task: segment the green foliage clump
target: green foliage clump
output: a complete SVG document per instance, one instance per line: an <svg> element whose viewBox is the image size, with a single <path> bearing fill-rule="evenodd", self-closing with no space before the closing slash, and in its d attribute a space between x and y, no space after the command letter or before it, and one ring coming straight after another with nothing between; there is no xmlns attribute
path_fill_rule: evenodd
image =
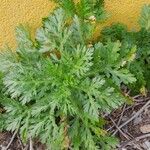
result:
<svg viewBox="0 0 150 150"><path fill-rule="evenodd" d="M65 10L65 14L66 13L68 17L74 17L74 14L78 15L79 18L83 20L89 20L89 19L94 21L95 19L97 20L101 20L105 19L107 15L104 9L104 0L79 0L75 2L75 0L51 0L57 3L55 4L58 4L59 8L60 6Z"/></svg>
<svg viewBox="0 0 150 150"><path fill-rule="evenodd" d="M41 141L47 144L49 148L56 149L61 149L70 147L74 149L86 149L90 150L103 149L115 147L107 133L103 129L104 123L103 119L100 119L102 112L109 112L121 105L125 101L125 97L121 93L119 89L121 83L127 84L135 81L135 79L128 69L121 64L126 59L121 53L121 42L111 42L104 45L101 43L87 44L85 35L91 33L90 24L85 24L88 30L82 29L81 23L79 17L75 15L71 24L66 24L67 20L67 17L64 10L60 8L43 21L43 27L37 30L35 43L31 38L29 33L24 27L20 26L17 30L17 38L18 46L14 54L10 49L1 53L1 57L0 70L4 73L3 81L5 93L11 97L0 101L6 111L3 116L5 118L6 129L10 131L19 130L22 137L25 141L30 137L34 138L39 137Z"/></svg>
<svg viewBox="0 0 150 150"><path fill-rule="evenodd" d="M139 21L139 23L141 27L142 28L147 29L145 30L150 31L150 4L148 5L144 5L144 7L143 7Z"/></svg>
<svg viewBox="0 0 150 150"><path fill-rule="evenodd" d="M150 82L149 78L150 72L150 35L149 26L150 14L149 16L150 7L149 5L145 5L142 10L140 19L139 20L141 28L139 31L128 31L126 26L123 24L118 23L104 29L103 28L101 41L105 43L110 40L114 42L118 40L122 43L122 45L121 49L127 51L127 49L129 49L134 46L136 46L137 50L135 54L135 55L132 56L136 58L128 65L129 70L134 74L137 79L137 82L131 85L130 88L134 89L136 91L142 90L141 93L145 88L150 89Z"/></svg>
<svg viewBox="0 0 150 150"><path fill-rule="evenodd" d="M18 131L25 143L30 138L39 138L43 143L47 144L47 148L53 150L70 149L77 150L81 149L88 150L108 150L116 148L116 139L108 134L104 129L105 122L102 113L109 113L114 109L118 108L122 104L128 99L122 94L121 85L130 85L136 82L136 77L132 73L131 64L136 61L135 54L140 52L137 44L131 43L131 36L127 36L125 41L124 34L128 34L124 26L118 25L105 33L111 31L110 35L106 34L102 36L107 40L99 42L91 41L91 37L93 37L93 21L86 21L92 15L99 15L97 6L98 2L102 4L102 0L89 3L86 1L80 0L77 4L70 0L66 1L56 1L60 6L47 18L43 19L43 26L37 30L35 40L32 39L30 33L25 27L21 26L17 28L16 33L17 41L18 45L15 52L8 48L0 54L0 70L2 74L1 80L2 96L0 103L4 110L0 117L4 125L1 127L9 131ZM69 21L68 14L72 21ZM108 35L109 41L105 37Z"/></svg>

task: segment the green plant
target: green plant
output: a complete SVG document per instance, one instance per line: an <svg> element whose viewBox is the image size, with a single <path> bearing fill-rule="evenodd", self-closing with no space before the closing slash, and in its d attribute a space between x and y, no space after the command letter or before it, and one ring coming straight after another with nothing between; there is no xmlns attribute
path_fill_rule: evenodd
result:
<svg viewBox="0 0 150 150"><path fill-rule="evenodd" d="M102 113L105 112L110 113L112 109L116 108L126 101L126 97L122 93L120 89L120 84L129 84L137 81L128 69L126 65L132 62L131 56L135 53L136 49L134 46L126 52L121 49L121 42L109 42L105 44L95 42L91 43L89 37L91 37L93 33L93 25L91 22L87 23L86 20L82 20L78 15L73 15L73 21L68 24L68 15L64 9L58 8L47 18L43 20L43 27L37 30L36 39L32 41L30 34L27 29L22 26L18 27L16 36L17 38L18 46L15 53L9 49L1 52L0 61L0 69L3 74L2 80L3 82L3 90L6 96L2 99L0 101L6 112L2 114L2 119L5 124L5 129L11 131L19 131L23 140L25 141L29 138L40 138L42 142L47 144L48 149L66 149L71 148L75 150L81 149L94 150L109 150L116 147L116 140L107 133L104 129L105 122L102 117Z"/></svg>
<svg viewBox="0 0 150 150"><path fill-rule="evenodd" d="M51 0L57 3L59 7L61 6L65 11L68 17L74 17L75 14L78 15L79 18L83 20L89 20L93 21L97 20L101 20L105 19L107 15L104 9L104 0L76 0L78 1L72 0Z"/></svg>
<svg viewBox="0 0 150 150"><path fill-rule="evenodd" d="M31 38L30 33L27 28L20 26L16 28L17 47L15 52L8 48L1 52L0 57L0 71L2 72L0 86L1 90L0 107L3 107L3 111L0 116L0 128L10 131L18 131L25 143L30 138L39 138L42 142L47 144L47 148L53 150L70 149L77 150L81 149L90 150L108 150L116 148L117 140L104 130L105 121L103 118L103 113L109 113L128 100L122 92L121 89L122 84L126 85L133 89L137 87L144 91L144 87L148 87L149 83L149 71L150 53L149 49L150 45L150 34L148 25L149 13L149 5L144 6L141 16L140 22L141 26L141 30L137 32L127 31L127 27L121 24L117 24L106 28L102 31L101 42L91 40L94 35L94 28L96 24L103 15L103 1L99 0L89 1L81 0L76 3L71 0L55 0L58 5L57 9L48 17L43 20L43 26L37 30L35 40Z"/></svg>
<svg viewBox="0 0 150 150"><path fill-rule="evenodd" d="M144 7L143 7L139 21L139 23L141 27L142 28L147 29L145 30L150 31L150 4L148 5L144 5Z"/></svg>
<svg viewBox="0 0 150 150"><path fill-rule="evenodd" d="M102 31L101 40L104 44L105 43L110 40L114 42L118 40L122 43L121 49L126 52L132 47L135 46L137 47L137 51L136 51L135 55L132 56L136 58L128 65L129 70L134 74L137 79L136 85L135 83L130 85L130 88L137 92L140 90L145 96L145 88L150 89L150 82L149 78L150 70L150 37L149 26L150 14L149 16L150 7L149 5L145 5L142 10L141 12L141 16L139 20L140 25L141 27L140 31L128 31L126 26L120 23L112 25L111 27L107 27Z"/></svg>

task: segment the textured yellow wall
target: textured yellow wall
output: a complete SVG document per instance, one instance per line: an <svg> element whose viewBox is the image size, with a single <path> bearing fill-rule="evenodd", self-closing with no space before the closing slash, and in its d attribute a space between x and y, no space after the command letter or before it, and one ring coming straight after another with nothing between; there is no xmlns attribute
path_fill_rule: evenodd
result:
<svg viewBox="0 0 150 150"><path fill-rule="evenodd" d="M14 30L17 25L21 23L22 24L28 24L34 34L35 29L41 25L41 19L46 16L51 12L55 5L48 0L0 0L0 47L2 47L5 43L9 43L9 46L15 47L15 35ZM103 24L102 26L111 24L113 22L120 22L124 23L128 25L129 29L136 28L138 27L137 22L140 10L143 5L143 4L150 3L150 0L106 0L106 2L105 6L108 11L111 15L111 17L106 24Z"/></svg>
<svg viewBox="0 0 150 150"><path fill-rule="evenodd" d="M150 4L150 0L104 0L106 1L105 5L106 9L111 15L110 19L109 19L107 24L110 24L114 22L120 22L125 23L128 27L130 29L134 29L138 27L138 19L140 14L141 8L142 8L144 4Z"/></svg>
<svg viewBox="0 0 150 150"><path fill-rule="evenodd" d="M8 45L14 47L15 45L15 27L20 24L28 24L32 31L32 32L36 31L34 30L41 25L41 22L42 18L47 16L54 7L54 3L53 5L49 0L0 0L0 47L7 43L10 44Z"/></svg>

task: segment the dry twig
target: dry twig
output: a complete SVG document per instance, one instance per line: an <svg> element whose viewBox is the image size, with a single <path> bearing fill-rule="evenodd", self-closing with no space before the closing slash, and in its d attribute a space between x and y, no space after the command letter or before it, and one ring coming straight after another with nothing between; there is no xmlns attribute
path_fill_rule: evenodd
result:
<svg viewBox="0 0 150 150"><path fill-rule="evenodd" d="M128 140L129 140L129 138L122 130L118 128L118 126L115 122L111 117L109 117L112 122L114 125L123 136Z"/></svg>
<svg viewBox="0 0 150 150"><path fill-rule="evenodd" d="M126 105L127 104L124 104L122 113L121 114L119 120L117 124L117 126L119 126L123 116L125 111Z"/></svg>
<svg viewBox="0 0 150 150"><path fill-rule="evenodd" d="M17 135L18 139L19 142L22 150L24 150L24 146L21 140L19 135Z"/></svg>
<svg viewBox="0 0 150 150"><path fill-rule="evenodd" d="M4 150L8 150L10 146L14 140L18 131L19 130L16 130L13 135L10 141Z"/></svg>
<svg viewBox="0 0 150 150"><path fill-rule="evenodd" d="M149 134L145 134L140 136L128 141L121 144L119 150L122 150L122 148L126 147L126 146L131 144L132 143L136 141L138 141L145 138L149 138L150 136L150 132Z"/></svg>
<svg viewBox="0 0 150 150"><path fill-rule="evenodd" d="M30 139L30 149L28 150L34 150L33 147L33 142L31 136Z"/></svg>

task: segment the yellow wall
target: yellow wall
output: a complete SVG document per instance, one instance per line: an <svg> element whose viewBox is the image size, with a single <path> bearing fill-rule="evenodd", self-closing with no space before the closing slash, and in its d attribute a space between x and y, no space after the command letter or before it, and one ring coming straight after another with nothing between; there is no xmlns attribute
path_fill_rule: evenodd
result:
<svg viewBox="0 0 150 150"><path fill-rule="evenodd" d="M5 43L9 43L9 46L15 47L15 35L14 30L17 25L21 23L22 24L28 24L34 34L36 28L40 26L41 24L41 19L49 14L50 11L54 8L54 4L48 0L0 0L0 47L2 47ZM108 12L110 12L111 16L111 17L105 25L108 25L115 21L116 22L120 22L124 23L128 25L129 29L136 28L138 27L137 22L140 10L142 5L148 3L150 3L150 0L106 0L106 2L105 6Z"/></svg>

